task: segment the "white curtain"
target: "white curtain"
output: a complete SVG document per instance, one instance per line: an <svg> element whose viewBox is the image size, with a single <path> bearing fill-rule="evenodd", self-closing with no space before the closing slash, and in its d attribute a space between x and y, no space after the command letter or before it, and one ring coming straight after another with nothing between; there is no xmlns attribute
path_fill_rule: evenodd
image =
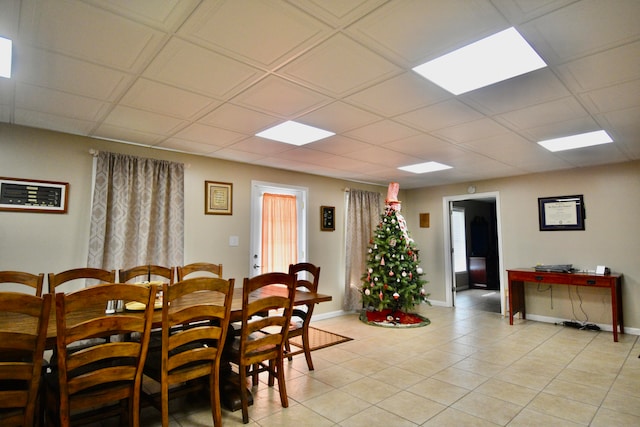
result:
<svg viewBox="0 0 640 427"><path fill-rule="evenodd" d="M184 164L105 152L100 152L97 157L92 208L88 261L87 266L106 269L119 269L148 264L155 264L170 267L183 264L184 244Z"/></svg>
<svg viewBox="0 0 640 427"><path fill-rule="evenodd" d="M346 247L346 264L344 308L346 311L359 310L362 306L359 290L361 286L361 279L366 266L366 251L374 229L380 221L382 197L380 193L352 189L348 193L347 202Z"/></svg>

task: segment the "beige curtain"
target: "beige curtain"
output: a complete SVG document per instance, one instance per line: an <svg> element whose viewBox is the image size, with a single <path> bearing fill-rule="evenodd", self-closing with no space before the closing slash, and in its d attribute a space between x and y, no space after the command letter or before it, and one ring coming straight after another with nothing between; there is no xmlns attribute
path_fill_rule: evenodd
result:
<svg viewBox="0 0 640 427"><path fill-rule="evenodd" d="M155 264L170 267L183 264L184 242L184 164L105 152L100 152L97 157L92 208L88 261L88 267L111 269L129 268L138 265Z"/></svg>
<svg viewBox="0 0 640 427"><path fill-rule="evenodd" d="M297 244L298 240L297 229L297 209L296 196L288 195L263 193L262 222L262 246L261 250L262 256L262 273L273 272L287 272L290 264L296 264L298 251Z"/></svg>
<svg viewBox="0 0 640 427"><path fill-rule="evenodd" d="M359 291L361 283L361 278L366 266L366 252L373 231L380 220L381 208L381 193L352 189L348 192L347 199L346 249L346 265L344 309L348 311L361 309L362 305Z"/></svg>

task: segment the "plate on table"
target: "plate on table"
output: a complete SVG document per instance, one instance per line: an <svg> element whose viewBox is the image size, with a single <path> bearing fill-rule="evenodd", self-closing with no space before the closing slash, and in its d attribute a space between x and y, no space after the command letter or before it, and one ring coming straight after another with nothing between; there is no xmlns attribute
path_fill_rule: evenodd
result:
<svg viewBox="0 0 640 427"><path fill-rule="evenodd" d="M137 301L132 301L125 304L125 308L129 311L144 311L146 307L146 305ZM154 304L154 309L161 309L162 307L162 300L156 300Z"/></svg>
<svg viewBox="0 0 640 427"><path fill-rule="evenodd" d="M136 282L133 284L140 285L147 286L147 287L151 285L155 285L161 288L164 282L162 281L144 281L142 282Z"/></svg>

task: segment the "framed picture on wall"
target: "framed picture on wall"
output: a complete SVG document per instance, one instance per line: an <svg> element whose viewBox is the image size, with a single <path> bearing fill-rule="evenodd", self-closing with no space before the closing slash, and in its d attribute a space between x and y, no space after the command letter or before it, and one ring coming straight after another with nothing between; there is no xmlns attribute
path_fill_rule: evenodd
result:
<svg viewBox="0 0 640 427"><path fill-rule="evenodd" d="M331 206L321 206L321 231L335 231L335 207Z"/></svg>
<svg viewBox="0 0 640 427"><path fill-rule="evenodd" d="M539 223L540 231L575 230L585 230L585 212L583 195L573 195L571 196L563 196L538 198L539 218Z"/></svg>
<svg viewBox="0 0 640 427"><path fill-rule="evenodd" d="M205 214L218 215L232 215L232 196L233 184L231 183L209 181L205 181Z"/></svg>
<svg viewBox="0 0 640 427"><path fill-rule="evenodd" d="M67 213L67 209L69 189L69 183L50 181L43 181L28 179L21 179L0 177L0 210L7 211L32 212L41 213Z"/></svg>

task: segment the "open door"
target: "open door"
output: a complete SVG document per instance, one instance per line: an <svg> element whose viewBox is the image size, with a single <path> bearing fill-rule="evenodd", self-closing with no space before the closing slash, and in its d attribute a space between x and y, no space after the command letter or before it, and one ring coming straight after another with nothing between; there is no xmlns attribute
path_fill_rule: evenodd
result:
<svg viewBox="0 0 640 427"><path fill-rule="evenodd" d="M263 199L265 193L290 196L294 196L297 207L296 211L297 215L295 226L297 230L297 241L295 244L297 248L297 262L302 262L306 261L307 246L306 208L307 202L307 189L302 187L297 187L256 181L252 181L252 187L251 210L251 249L249 262L250 264L250 276L252 277L272 270L262 261L273 257L274 254L263 254L262 230L263 212ZM275 270L288 271L282 267Z"/></svg>
<svg viewBox="0 0 640 427"><path fill-rule="evenodd" d="M500 311L503 316L506 312L504 301L506 280L503 276L504 269L502 263L500 204L499 194L496 192L469 194L443 197L445 250L445 268L449 273L445 275L446 297L446 306L455 306L457 291L471 287L469 272L470 270L469 261L475 259L473 251L477 250L477 245L472 244L470 235L472 230L470 226L475 217L474 209L468 206L473 206L474 202L482 202L492 205L492 214L495 219L495 232L492 236L493 240L489 244L492 248L495 261L493 272L494 282L500 293ZM466 236L463 250L460 233L463 229ZM464 228L459 223L464 216Z"/></svg>

